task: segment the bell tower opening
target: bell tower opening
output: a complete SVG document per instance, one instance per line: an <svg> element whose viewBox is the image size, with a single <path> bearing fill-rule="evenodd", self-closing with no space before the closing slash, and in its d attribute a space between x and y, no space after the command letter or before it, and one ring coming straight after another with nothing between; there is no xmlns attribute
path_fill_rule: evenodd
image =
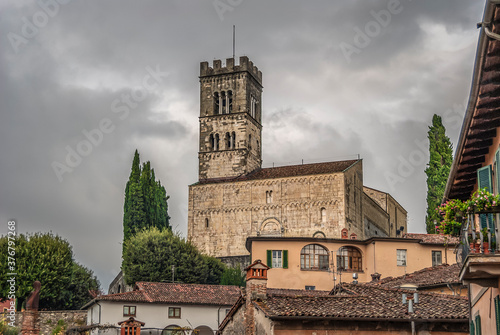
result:
<svg viewBox="0 0 500 335"><path fill-rule="evenodd" d="M239 58L239 65L235 65L234 58L226 59L226 67L222 66L221 60L214 60L211 68L207 62L200 63L200 99L199 162L199 180L222 178L232 178L247 174L261 168L261 151L259 146L251 146L249 139L253 139L257 143L261 143L262 127L261 123L262 113L261 107L262 91L262 74L245 55Z"/></svg>

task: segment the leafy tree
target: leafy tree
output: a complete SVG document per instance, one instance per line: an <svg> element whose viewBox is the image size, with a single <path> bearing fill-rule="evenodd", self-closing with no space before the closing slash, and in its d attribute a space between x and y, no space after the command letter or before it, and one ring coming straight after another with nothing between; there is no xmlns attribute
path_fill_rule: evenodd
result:
<svg viewBox="0 0 500 335"><path fill-rule="evenodd" d="M96 276L94 275L93 271L82 265L76 262L73 262L73 274L71 282L69 289L71 293L71 297L67 304L67 309L75 310L79 309L93 298L90 292L91 291L97 292L100 291L100 283Z"/></svg>
<svg viewBox="0 0 500 335"><path fill-rule="evenodd" d="M33 289L33 282L37 280L41 282L40 300L39 302L40 308L50 310L61 310L73 308L72 302L87 300L88 292L82 297L82 291L74 289L84 284L79 271L75 271L72 248L66 240L51 233L36 233L29 235L21 234L15 238L15 272L8 267L8 242L8 236L0 237L0 297L8 297L10 286L6 281L12 277L7 274L13 272L18 273L15 277L17 305L19 311Z"/></svg>
<svg viewBox="0 0 500 335"><path fill-rule="evenodd" d="M129 286L138 281L169 282L172 280L172 266L175 266L174 275L175 282L187 283L212 284L219 283L222 272L224 267L221 262L215 259L201 254L194 245L174 233L169 229L160 230L156 226L139 232L124 242L124 247L122 268L125 280Z"/></svg>
<svg viewBox="0 0 500 335"><path fill-rule="evenodd" d="M226 268L223 273L222 275L220 284L223 285L231 285L238 286L242 287L245 286L245 276L241 269L240 265L238 264L235 266Z"/></svg>
<svg viewBox="0 0 500 335"><path fill-rule="evenodd" d="M445 128L442 123L441 117L435 114L432 120L432 126L429 127L428 133L430 160L425 172L427 176L427 208L426 223L427 233L436 233L434 221L438 222L442 219L436 209L441 203L452 162L452 145L450 139L445 133Z"/></svg>
<svg viewBox="0 0 500 335"><path fill-rule="evenodd" d="M165 188L161 185L160 181L156 181L154 170L151 169L149 161L140 166L140 158L137 149L134 155L130 177L126 185L125 193L123 225L124 233L124 242L139 231L149 227L157 227L160 229L168 228L169 224L168 207L167 203L168 197Z"/></svg>

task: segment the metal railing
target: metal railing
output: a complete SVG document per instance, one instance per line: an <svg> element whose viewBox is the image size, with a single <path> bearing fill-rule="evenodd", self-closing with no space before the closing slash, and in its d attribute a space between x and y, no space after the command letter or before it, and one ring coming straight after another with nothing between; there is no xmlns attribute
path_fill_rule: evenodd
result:
<svg viewBox="0 0 500 335"><path fill-rule="evenodd" d="M460 242L456 248L456 252L457 264L458 262L461 266L470 253L484 254L496 254L500 253L499 244L497 243L496 236L498 236L497 214L500 213L500 208L495 207L488 210L482 211L476 211L467 215L466 219L462 223L462 228L460 234ZM476 230L477 226L480 226L480 215L485 215L486 221L486 228Z"/></svg>

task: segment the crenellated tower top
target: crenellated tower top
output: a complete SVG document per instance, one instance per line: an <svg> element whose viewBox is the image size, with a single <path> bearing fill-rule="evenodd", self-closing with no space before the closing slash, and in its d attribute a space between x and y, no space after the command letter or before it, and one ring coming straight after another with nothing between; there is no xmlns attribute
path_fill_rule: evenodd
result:
<svg viewBox="0 0 500 335"><path fill-rule="evenodd" d="M250 73L257 82L262 86L262 72L249 60L247 56L241 56L239 59L239 65L235 65L235 61L234 58L226 58L226 66L222 66L222 60L213 60L213 66L209 68L209 63L205 61L200 63L200 77L212 76L216 75L231 74L238 72L246 72Z"/></svg>

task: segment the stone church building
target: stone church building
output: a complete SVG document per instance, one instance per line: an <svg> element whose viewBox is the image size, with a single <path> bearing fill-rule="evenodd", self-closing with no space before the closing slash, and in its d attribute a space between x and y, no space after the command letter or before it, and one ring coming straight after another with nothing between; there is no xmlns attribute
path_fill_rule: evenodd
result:
<svg viewBox="0 0 500 335"><path fill-rule="evenodd" d="M221 60L215 60L210 68L208 62L201 62L200 76L199 181L189 186L188 225L188 238L203 252L216 257L248 256L245 244L248 236L315 237L365 239L373 236L396 237L406 230L407 212L390 194L363 186L363 163L360 159L267 168L262 168L262 72L246 57L240 57L238 66L231 57L223 67Z"/></svg>

